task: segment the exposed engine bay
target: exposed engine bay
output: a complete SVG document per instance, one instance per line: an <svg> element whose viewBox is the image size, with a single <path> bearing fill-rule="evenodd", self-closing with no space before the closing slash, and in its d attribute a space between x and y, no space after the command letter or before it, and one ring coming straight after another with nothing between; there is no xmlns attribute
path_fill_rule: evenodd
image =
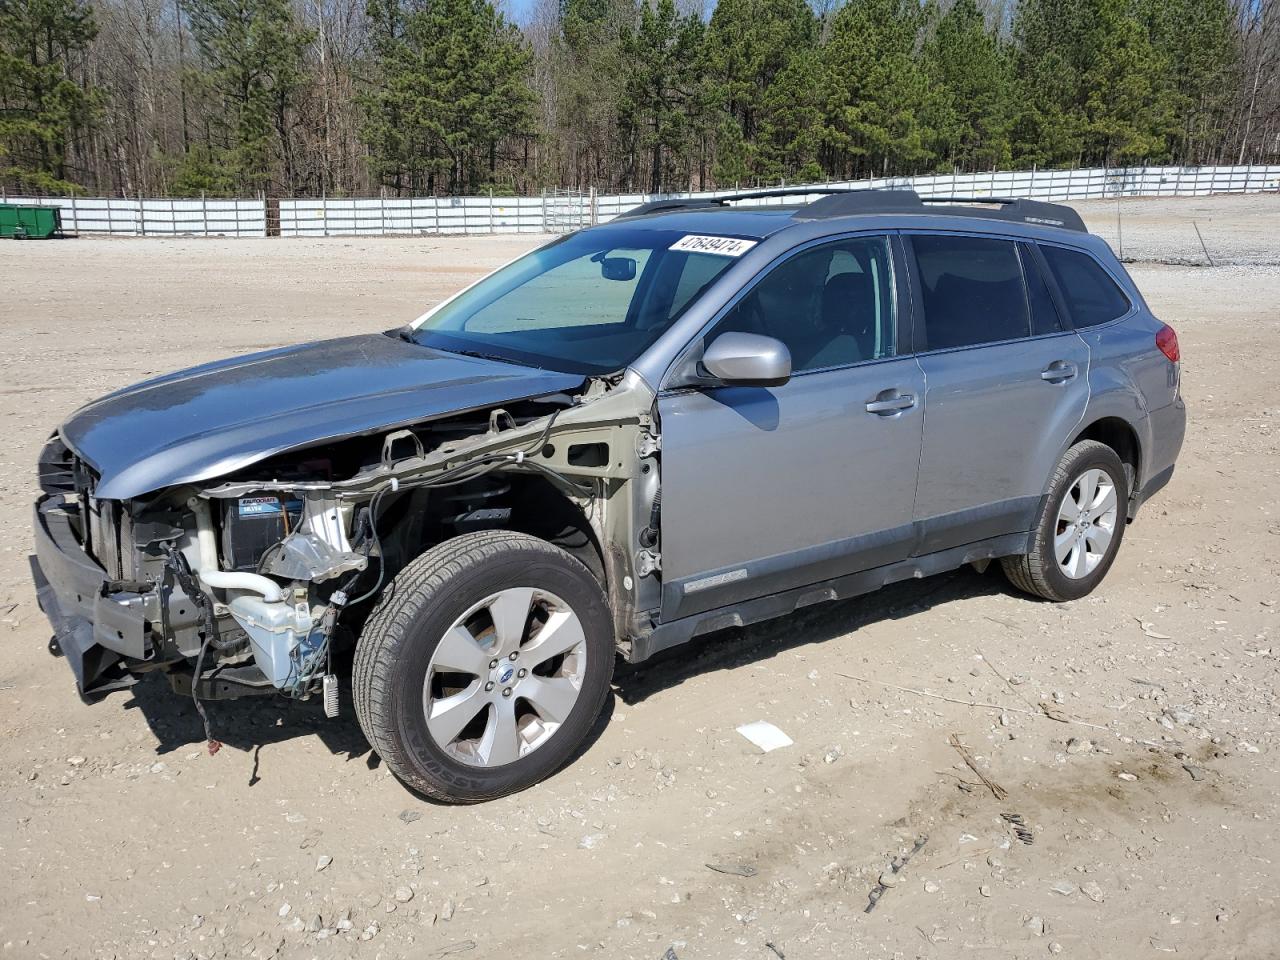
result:
<svg viewBox="0 0 1280 960"><path fill-rule="evenodd" d="M658 433L652 419L653 395L642 379L626 376L588 380L581 389L448 416L392 430L364 433L281 453L205 482L180 484L126 500L98 499L96 473L59 435L52 438L40 461L44 531L66 528L108 576L93 604L92 639L81 634L77 675L83 696L92 697L129 685L142 673L161 670L178 690L202 700L276 692L302 700L323 693L327 713L337 714L337 672L379 596L401 568L425 549L459 534L488 529L511 529L544 538L580 559L604 584L615 614L615 634L625 655L631 638L650 630L660 601Z"/></svg>

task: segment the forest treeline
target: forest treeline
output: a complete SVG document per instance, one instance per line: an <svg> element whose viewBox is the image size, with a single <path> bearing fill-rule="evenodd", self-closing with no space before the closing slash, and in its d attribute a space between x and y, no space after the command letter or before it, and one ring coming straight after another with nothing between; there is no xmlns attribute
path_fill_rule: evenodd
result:
<svg viewBox="0 0 1280 960"><path fill-rule="evenodd" d="M676 191L731 185L960 170L1168 163L1274 162L1280 155L1280 0L722 0L704 9L697 0L538 0L519 25L490 0L0 0L0 185L13 192L172 196L528 193L549 187Z"/></svg>

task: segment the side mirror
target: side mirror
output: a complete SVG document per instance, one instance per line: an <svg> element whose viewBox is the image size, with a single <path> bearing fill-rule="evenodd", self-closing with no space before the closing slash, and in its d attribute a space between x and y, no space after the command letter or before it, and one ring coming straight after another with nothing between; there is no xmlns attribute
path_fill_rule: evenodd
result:
<svg viewBox="0 0 1280 960"><path fill-rule="evenodd" d="M630 281L635 278L637 270L637 262L634 258L620 257L605 257L600 261L602 277L609 280L618 281Z"/></svg>
<svg viewBox="0 0 1280 960"><path fill-rule="evenodd" d="M730 332L719 335L706 349L701 359L701 365L709 375L726 384L749 386L777 386L787 382L791 374L791 356L785 344L775 338L743 332Z"/></svg>

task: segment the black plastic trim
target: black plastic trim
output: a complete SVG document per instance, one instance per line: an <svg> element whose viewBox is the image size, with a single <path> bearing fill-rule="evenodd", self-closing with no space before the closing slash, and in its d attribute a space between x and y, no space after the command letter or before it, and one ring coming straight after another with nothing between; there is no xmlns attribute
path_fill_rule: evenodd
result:
<svg viewBox="0 0 1280 960"><path fill-rule="evenodd" d="M869 593L893 582L935 575L975 561L1022 553L1026 551L1028 533L1018 533L896 562L755 599L729 605L658 625L651 633L632 639L627 658L632 662L642 661L661 651L687 642L700 635L787 615L802 607L826 601L845 599Z"/></svg>

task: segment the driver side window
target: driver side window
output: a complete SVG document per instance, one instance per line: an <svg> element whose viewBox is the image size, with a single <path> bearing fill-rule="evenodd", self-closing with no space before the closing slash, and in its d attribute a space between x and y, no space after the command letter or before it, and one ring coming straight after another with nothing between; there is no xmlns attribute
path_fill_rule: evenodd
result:
<svg viewBox="0 0 1280 960"><path fill-rule="evenodd" d="M725 332L744 332L766 335L782 341L791 352L793 373L836 367L894 356L896 327L891 258L887 237L854 237L806 249L773 267L716 326L708 341Z"/></svg>

